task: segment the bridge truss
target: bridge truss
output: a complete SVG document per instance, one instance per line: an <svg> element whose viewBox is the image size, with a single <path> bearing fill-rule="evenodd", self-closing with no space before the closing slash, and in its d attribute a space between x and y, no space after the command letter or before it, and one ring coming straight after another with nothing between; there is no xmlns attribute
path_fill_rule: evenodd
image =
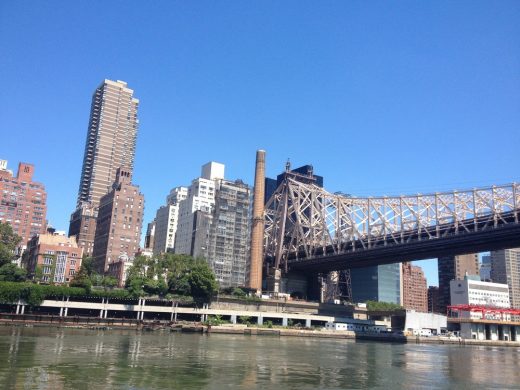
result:
<svg viewBox="0 0 520 390"><path fill-rule="evenodd" d="M276 269L288 270L291 261L363 251L376 248L399 245L422 240L436 240L462 234L480 232L509 224L518 224L520 201L520 185L515 183L507 185L460 191L388 197L355 197L347 195L330 193L309 181L304 182L295 176L287 175L267 203L265 209L265 231L264 240L265 256Z"/></svg>

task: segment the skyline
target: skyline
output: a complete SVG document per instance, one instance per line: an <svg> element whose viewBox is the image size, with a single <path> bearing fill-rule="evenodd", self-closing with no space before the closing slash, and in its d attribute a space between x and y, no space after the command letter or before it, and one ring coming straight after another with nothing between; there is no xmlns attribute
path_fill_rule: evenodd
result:
<svg viewBox="0 0 520 390"><path fill-rule="evenodd" d="M48 221L58 229L66 231L77 193L92 93L103 79L125 80L140 102L134 181L145 195L145 223L149 222L173 186L188 185L206 161L224 162L228 178L253 183L255 150L266 149L266 176L276 177L290 157L293 167L311 163L316 173L324 177L324 189L360 195L398 195L468 188L519 181L517 156L520 89L519 4L514 2L474 2L398 5L350 3L332 3L318 8L310 3L231 4L224 10L212 3L170 5L164 2L144 9L132 3L123 11L115 4L72 5L60 1L60 7L28 2L0 4L0 50L7 54L0 62L0 78L5 92L0 96L3 139L0 158L9 160L9 168L15 170L20 161L35 163L35 179L45 184L48 194ZM431 265L424 271L431 283ZM118 12L126 18L110 18ZM26 140L21 148L19 134Z"/></svg>

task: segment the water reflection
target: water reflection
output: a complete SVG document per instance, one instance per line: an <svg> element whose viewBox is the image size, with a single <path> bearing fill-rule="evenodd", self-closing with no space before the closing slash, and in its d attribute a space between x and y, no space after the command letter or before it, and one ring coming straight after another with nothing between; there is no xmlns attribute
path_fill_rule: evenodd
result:
<svg viewBox="0 0 520 390"><path fill-rule="evenodd" d="M520 381L518 370L518 350L513 348L493 348L454 346L386 344L345 340L261 337L232 335L203 335L163 332L143 333L132 331L99 331L80 329L15 328L1 327L0 332L0 388L42 388L63 389L120 387L127 388L194 388L219 389L223 387L247 389L264 388L300 389L369 388L405 389L428 388L515 388Z"/></svg>

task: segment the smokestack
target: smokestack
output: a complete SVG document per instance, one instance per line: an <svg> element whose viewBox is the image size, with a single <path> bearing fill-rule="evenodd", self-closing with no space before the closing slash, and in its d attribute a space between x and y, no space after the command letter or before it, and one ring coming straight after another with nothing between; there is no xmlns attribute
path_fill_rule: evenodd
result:
<svg viewBox="0 0 520 390"><path fill-rule="evenodd" d="M263 246L264 232L264 207L265 185L265 150L258 150L256 154L255 177L254 188L253 211L253 215L251 239L251 259L249 281L249 287L261 293L262 287Z"/></svg>

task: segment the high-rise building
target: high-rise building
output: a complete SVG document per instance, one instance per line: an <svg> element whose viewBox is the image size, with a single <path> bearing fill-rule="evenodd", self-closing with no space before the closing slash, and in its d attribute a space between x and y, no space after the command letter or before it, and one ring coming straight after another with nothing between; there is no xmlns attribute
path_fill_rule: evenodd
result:
<svg viewBox="0 0 520 390"><path fill-rule="evenodd" d="M356 269L351 269L352 298L354 302L376 301L393 303L397 304L401 304L401 263L382 265Z"/></svg>
<svg viewBox="0 0 520 390"><path fill-rule="evenodd" d="M215 205L211 217L211 222L209 231L208 250L207 258L221 287L228 287L245 286L247 274L250 249L250 207L251 191L249 187L241 181L218 180L216 184Z"/></svg>
<svg viewBox="0 0 520 390"><path fill-rule="evenodd" d="M170 191L170 193L167 198L167 205L160 207L157 211L155 221L155 229L153 250L154 254L166 253L174 251L179 214L179 210L180 202L186 199L188 194L188 188L184 187L176 187Z"/></svg>
<svg viewBox="0 0 520 390"><path fill-rule="evenodd" d="M438 257L439 296L439 310L443 313L445 313L449 304L450 306L450 280L459 280L463 279L465 275L479 275L479 267L478 254L465 254L465 255Z"/></svg>
<svg viewBox="0 0 520 390"><path fill-rule="evenodd" d="M34 168L33 164L23 163L19 163L17 175L13 177L13 172L7 169L7 160L0 160L0 222L9 223L12 227L14 232L21 237L20 248L25 247L29 239L36 235L45 233L46 229L46 201L47 195L44 185L38 182L33 182Z"/></svg>
<svg viewBox="0 0 520 390"><path fill-rule="evenodd" d="M27 269L29 277L34 277L36 272L36 267L41 267L41 282L46 283L67 283L71 281L81 266L83 249L78 246L74 238L65 237L64 232L62 234L52 233L38 234L32 237L27 246L27 249L23 256L22 265Z"/></svg>
<svg viewBox="0 0 520 390"><path fill-rule="evenodd" d="M225 165L214 162L209 162L202 167L201 177L193 180L191 186L189 187L186 199L180 202L179 207L179 212L174 253L194 255L194 250L193 246L194 238L194 233L197 229L195 215L195 211L199 210L211 215L215 202L215 184L216 180L224 178L224 173Z"/></svg>
<svg viewBox="0 0 520 390"><path fill-rule="evenodd" d="M111 263L117 261L122 257L132 260L138 251L141 233L142 219L144 211L144 196L140 193L139 188L131 183L131 173L129 169L119 168L111 191L101 198L99 208L94 244L93 256L95 269L100 273L107 271Z"/></svg>
<svg viewBox="0 0 520 390"><path fill-rule="evenodd" d="M85 249L85 253L89 255L92 253L92 239L95 234L94 229L100 199L110 191L112 184L116 178L116 172L119 167L124 167L132 173L134 161L137 131L138 127L137 110L139 102L133 95L133 90L129 89L126 82L119 81L104 80L94 93L92 100L88 129L77 201L76 210L72 213L69 229L69 236L76 235L79 245Z"/></svg>
<svg viewBox="0 0 520 390"><path fill-rule="evenodd" d="M498 283L507 284L509 287L509 294L511 306L512 307L520 310L520 248L516 248L514 249L508 249L491 252L491 278L493 282Z"/></svg>
<svg viewBox="0 0 520 390"><path fill-rule="evenodd" d="M429 286L428 289L428 312L438 313L442 313L441 312L439 305L439 290L438 286Z"/></svg>
<svg viewBox="0 0 520 390"><path fill-rule="evenodd" d="M412 309L421 312L428 312L428 297L427 282L421 267L415 266L408 262L402 263L402 274L403 290L402 294L403 300L403 307L406 309Z"/></svg>
<svg viewBox="0 0 520 390"><path fill-rule="evenodd" d="M224 164L210 162L202 167L202 177L194 180L186 192L178 192L176 196L179 200L179 214L174 253L188 254L197 257L204 257L212 268L221 287L242 286L246 285L246 275L248 267L250 231L250 204L251 192L249 187L239 180L231 181L224 179ZM156 227L156 237L159 232Z"/></svg>

